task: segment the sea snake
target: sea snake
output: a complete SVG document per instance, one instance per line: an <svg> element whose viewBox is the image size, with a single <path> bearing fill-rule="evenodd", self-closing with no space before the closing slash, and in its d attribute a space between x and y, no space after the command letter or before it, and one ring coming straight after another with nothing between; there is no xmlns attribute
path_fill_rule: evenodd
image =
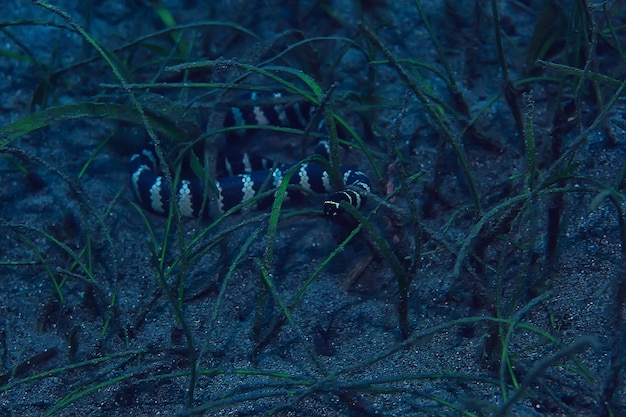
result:
<svg viewBox="0 0 626 417"><path fill-rule="evenodd" d="M267 159L245 153L237 155L222 156L217 170L226 172L226 176L216 179L213 187L206 191L201 178L189 178L181 179L176 186L175 202L182 217L193 218L201 217L208 218L221 214L238 205L255 197L259 192L275 188L281 185L286 173L295 164L274 163ZM340 203L345 201L358 209L363 206L370 191L370 183L366 173L340 165L341 176L347 188L334 192L328 172L320 165L313 162L303 162L290 178L287 198L297 197L307 191L318 193L333 193L324 201L323 210L326 216L336 216L343 212ZM130 162L130 174L133 193L144 208L157 214L167 215L170 209L170 192L165 179L159 172L159 161L153 145L148 145L138 153L132 155ZM231 108L224 121L225 127L261 125L304 128L314 110L313 106L307 102L299 102L264 106L258 105ZM321 140L314 152L328 159L328 143ZM256 200L257 208L262 208L272 203L273 196ZM250 99L258 101L258 96L253 93ZM280 93L274 93L275 98L280 97ZM250 130L239 130L244 133Z"/></svg>

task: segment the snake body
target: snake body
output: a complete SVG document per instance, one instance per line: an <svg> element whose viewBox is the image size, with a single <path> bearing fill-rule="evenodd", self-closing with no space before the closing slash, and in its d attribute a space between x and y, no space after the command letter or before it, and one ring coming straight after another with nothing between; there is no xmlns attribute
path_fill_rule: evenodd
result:
<svg viewBox="0 0 626 417"><path fill-rule="evenodd" d="M367 174L341 165L340 170L346 188L334 193L329 173L320 165L313 162L302 162L296 169L293 164L275 163L270 160L244 153L221 158L220 166L228 174L215 180L213 189L206 191L203 182L198 178L189 178L181 179L176 186L175 201L182 216L193 218L202 217L209 218L221 214L238 205L255 197L259 192L279 187L285 178L285 174L291 169L295 170L290 178L286 198L296 198L307 192L327 194L332 193L324 202L323 210L326 216L336 216L342 212L341 202L345 201L357 208L363 207L370 189L370 184ZM159 161L153 145L148 145L138 153L132 155L130 162L130 172L132 188L135 196L145 209L161 215L167 215L170 209L171 194L165 179L159 172ZM269 125L286 127L304 128L308 122L313 111L311 103L296 103L261 106L233 107L225 118L224 127L237 126ZM320 141L314 152L328 159L328 145L326 141ZM273 200L273 194L255 201L258 208L267 207ZM249 132L245 129L239 132ZM280 97L278 93L273 96Z"/></svg>

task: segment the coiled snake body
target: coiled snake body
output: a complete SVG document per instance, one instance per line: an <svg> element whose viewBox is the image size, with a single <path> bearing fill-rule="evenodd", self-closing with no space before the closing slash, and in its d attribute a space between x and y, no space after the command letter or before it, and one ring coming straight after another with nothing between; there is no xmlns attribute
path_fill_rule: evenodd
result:
<svg viewBox="0 0 626 417"><path fill-rule="evenodd" d="M292 168L294 164L274 163L267 159L244 153L234 156L222 157L220 165L227 175L215 180L214 192L206 191L201 178L180 179L176 187L175 202L181 215L185 217L210 217L211 212L217 209L219 215L240 204L253 198L261 191L275 188L281 185L287 171ZM159 172L158 158L153 146L148 146L140 152L132 156L130 162L130 172L132 188L136 198L144 208L158 214L167 215L170 208L170 192L165 179ZM263 106L256 105L245 108L232 108L225 118L225 127L236 126L265 125L302 128L308 123L313 110L309 103L292 103ZM346 188L330 195L324 202L323 212L328 216L335 216L342 212L341 201L345 201L357 208L365 204L367 195L370 191L370 184L367 174L341 165L340 170ZM311 192L328 194L334 191L327 171L320 165L313 162L302 162L289 180L289 185L296 186L287 189L287 198L296 197L305 192ZM328 159L328 143L321 140L314 152ZM272 204L272 196L259 199L256 203L259 208ZM253 93L252 100L257 97ZM281 96L276 92L275 97Z"/></svg>

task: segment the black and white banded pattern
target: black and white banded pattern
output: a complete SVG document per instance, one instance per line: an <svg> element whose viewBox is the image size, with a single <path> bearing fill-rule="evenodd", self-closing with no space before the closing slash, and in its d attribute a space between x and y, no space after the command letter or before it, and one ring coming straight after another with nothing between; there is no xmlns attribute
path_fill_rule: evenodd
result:
<svg viewBox="0 0 626 417"><path fill-rule="evenodd" d="M272 105L254 105L242 107L231 107L225 118L224 123L224 127L239 126L266 126L289 127L299 129L304 129L307 125L314 113L316 109L309 101L299 101L297 102L278 102ZM250 102L258 101L267 98L267 96L253 91L248 98ZM280 100L282 95L279 91L271 95L270 99ZM235 135L246 135L247 129L236 131Z"/></svg>
<svg viewBox="0 0 626 417"><path fill-rule="evenodd" d="M183 218L209 217L221 214L242 203L254 198L259 192L273 189L281 186L287 171L294 166L290 164L274 163L270 160L244 153L222 157L218 167L218 172L224 172L225 176L218 178L214 184L214 191L206 190L200 178L182 179L176 187L174 202ZM160 173L158 159L153 146L149 146L131 157L130 166L131 183L134 194L143 207L157 214L167 215L170 209L171 195L165 179ZM313 110L311 105L306 103L294 103L289 105L255 106L248 108L233 108L226 119L225 125L274 125L304 128ZM342 212L340 205L343 200L357 208L364 205L370 190L369 178L363 172L342 166L340 170L346 188L331 195L325 200L323 209L326 216L336 216ZM330 177L323 167L314 163L306 162L301 164L290 178L286 197L290 199L299 197L304 193L310 192L327 194L335 191L331 185ZM328 144L322 140L314 152L328 158ZM263 208L273 202L273 195L256 200L257 208Z"/></svg>

